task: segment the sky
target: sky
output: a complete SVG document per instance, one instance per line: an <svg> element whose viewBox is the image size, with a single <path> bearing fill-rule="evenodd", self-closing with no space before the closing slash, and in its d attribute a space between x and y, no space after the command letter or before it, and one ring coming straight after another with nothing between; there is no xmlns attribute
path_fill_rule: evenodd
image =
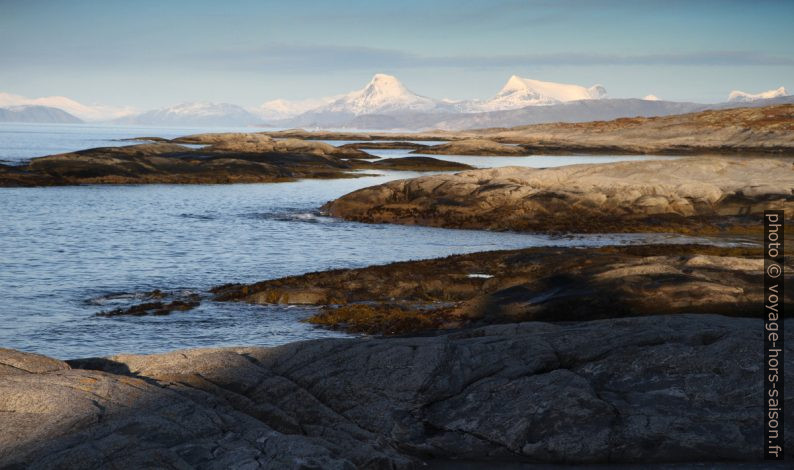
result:
<svg viewBox="0 0 794 470"><path fill-rule="evenodd" d="M301 99L335 95L363 87L375 72L396 75L411 91L436 98L468 99L492 97L513 73L527 78L585 85L602 84L614 98L654 95L671 101L722 102L734 88L753 93L783 86L794 89L794 1L603 0L377 1L307 1L166 1L0 0L0 91L31 97L61 95L89 104L126 105L147 109L191 101L227 102L252 107L272 98Z"/></svg>

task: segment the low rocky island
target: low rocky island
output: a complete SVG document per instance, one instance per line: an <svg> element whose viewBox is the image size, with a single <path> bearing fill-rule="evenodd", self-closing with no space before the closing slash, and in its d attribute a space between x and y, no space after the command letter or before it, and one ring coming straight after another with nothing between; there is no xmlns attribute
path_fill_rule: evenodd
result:
<svg viewBox="0 0 794 470"><path fill-rule="evenodd" d="M414 224L456 228L547 232L587 232L591 233L644 232L735 233L760 232L759 216L764 210L783 209L790 218L794 213L794 163L782 159L683 158L671 161L649 161L578 165L545 169L511 167L477 170L394 181L356 191L327 204L324 208L330 215L360 222Z"/></svg>
<svg viewBox="0 0 794 470"><path fill-rule="evenodd" d="M428 157L408 157L369 161L378 158L361 150L347 147L336 147L326 143L293 139L275 140L264 134L206 134L184 137L168 141L156 138L154 142L127 146L98 148L32 159L29 163L18 165L0 165L0 186L43 186L89 184L143 184L156 183L179 184L204 184L281 182L307 178L348 178L366 174L356 170L453 171L473 168L467 164L439 160ZM203 145L203 148L191 148L181 144Z"/></svg>

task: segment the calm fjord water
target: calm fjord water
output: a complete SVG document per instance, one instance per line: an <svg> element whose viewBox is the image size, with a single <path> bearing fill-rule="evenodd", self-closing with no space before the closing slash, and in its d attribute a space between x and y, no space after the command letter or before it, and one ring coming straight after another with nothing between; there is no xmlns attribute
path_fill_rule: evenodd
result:
<svg viewBox="0 0 794 470"><path fill-rule="evenodd" d="M280 184L94 186L39 188L0 188L0 346L68 358L129 352L140 353L224 345L273 345L296 340L341 335L299 322L313 312L312 308L205 302L197 309L161 317L96 318L95 313L130 301L152 289L195 291L204 294L209 287L230 282L248 282L332 268L357 267L402 260L438 257L457 253L547 245L597 245L643 241L684 241L681 237L630 235L554 237L535 235L352 223L319 216L316 210L325 202L359 188L418 174L405 172L385 172L378 176L341 180L310 180ZM16 160L93 146L119 145L114 139L144 135L168 137L208 131L204 129L164 129L87 126L0 125L0 160ZM514 164L541 166L647 157L609 157L566 156L511 158L477 157L450 157L479 166ZM405 150L376 152L385 156L406 156Z"/></svg>

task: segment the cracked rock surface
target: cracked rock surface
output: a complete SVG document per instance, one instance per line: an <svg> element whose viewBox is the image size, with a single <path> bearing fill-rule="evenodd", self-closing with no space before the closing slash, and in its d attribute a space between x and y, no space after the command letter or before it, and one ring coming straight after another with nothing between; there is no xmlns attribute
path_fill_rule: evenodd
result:
<svg viewBox="0 0 794 470"><path fill-rule="evenodd" d="M532 322L497 325L428 337L333 339L299 342L273 348L256 347L190 350L154 355L131 355L63 361L10 350L0 350L0 429L14 431L0 433L0 467L23 468L155 467L180 468L409 468L434 459L564 462L578 463L736 461L758 461L763 422L761 320L700 314L624 318L563 324ZM791 390L786 397L787 426L794 422ZM786 366L791 369L794 353L788 345ZM787 429L787 448L791 448L794 429Z"/></svg>

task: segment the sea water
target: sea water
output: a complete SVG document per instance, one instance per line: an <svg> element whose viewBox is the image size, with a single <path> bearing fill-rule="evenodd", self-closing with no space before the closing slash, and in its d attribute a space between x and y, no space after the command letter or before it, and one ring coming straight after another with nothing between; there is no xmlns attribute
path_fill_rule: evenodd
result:
<svg viewBox="0 0 794 470"><path fill-rule="evenodd" d="M157 185L0 188L0 346L41 353L63 359L121 353L151 353L184 348L235 345L274 345L297 340L345 335L300 322L317 308L212 302L206 291L215 285L235 282L246 283L321 270L354 267L480 251L553 245L584 246L624 243L688 241L675 235L589 235L558 237L540 235L348 222L322 216L317 210L323 203L360 188L420 174L409 172L380 172L375 176L334 180L307 180L285 183L224 185ZM210 130L206 129L164 129L77 125L40 125L0 124L0 159L15 161L88 147L131 144L120 139L144 136L172 137ZM95 313L141 300L146 292L156 289L195 292L206 298L197 309L164 316L98 318ZM654 157L608 156L500 157L444 157L481 167L505 165L548 166ZM374 154L389 157L408 156L406 150L372 150Z"/></svg>

